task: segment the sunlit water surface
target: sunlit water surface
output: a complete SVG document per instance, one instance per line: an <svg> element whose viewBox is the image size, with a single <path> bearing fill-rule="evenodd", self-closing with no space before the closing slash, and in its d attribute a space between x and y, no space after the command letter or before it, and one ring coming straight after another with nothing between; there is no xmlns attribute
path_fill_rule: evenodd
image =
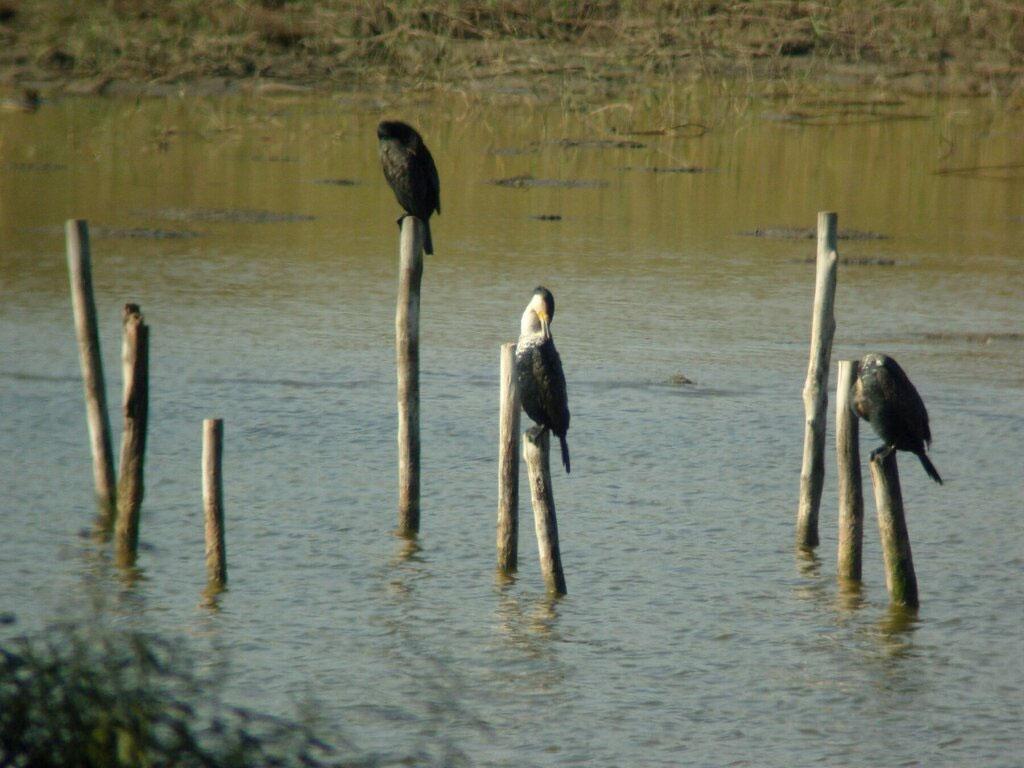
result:
<svg viewBox="0 0 1024 768"><path fill-rule="evenodd" d="M1021 117L981 102L921 101L890 108L904 119L879 119L869 108L809 125L779 119L785 104L739 102L709 92L665 104L615 103L575 112L514 97L482 107L458 98L428 99L408 108L332 98L248 101L56 101L34 115L0 114L0 475L4 537L0 550L0 611L17 615L7 637L99 611L106 622L177 638L225 675L229 699L280 715L313 701L321 730L364 755L490 766L1020 765L1022 750L1024 512L1024 185ZM838 210L841 225L888 238L839 243L842 258L893 261L891 265L841 264L834 360L884 350L903 362L929 405L942 488L930 482L913 457L900 459L922 607L916 618L889 611L868 488L863 591L845 594L835 582L836 496L831 427L818 559L802 559L793 549L813 271L814 241L745 237L753 228L813 226L817 210ZM539 574L528 500L523 500L519 578L503 584L494 571L498 344L516 336L519 315L537 283L558 297L554 331L570 384L573 475L554 475L568 598L549 600ZM151 419L139 578L121 576L106 550L79 535L92 524L91 474L60 227L71 216L93 224L94 273L109 397L119 403L120 306L136 300L152 328ZM403 116L422 128L443 178L443 215L433 221L437 254L426 261L422 314L423 525L418 549L397 538L393 328L398 209L378 170L374 125L383 116ZM205 608L199 460L202 418L223 416L230 589ZM600 183L581 187L505 188L488 182L519 175ZM300 214L299 221L220 221L212 209ZM559 146L564 138L637 141L642 147ZM133 227L198 234L187 238L124 237ZM700 122L665 136L629 133ZM653 172L649 169L698 165L703 173ZM862 430L863 452L877 441Z"/></svg>

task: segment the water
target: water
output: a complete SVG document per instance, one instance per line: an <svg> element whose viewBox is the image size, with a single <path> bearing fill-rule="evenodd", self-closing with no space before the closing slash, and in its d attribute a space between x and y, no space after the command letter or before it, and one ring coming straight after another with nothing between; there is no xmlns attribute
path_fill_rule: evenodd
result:
<svg viewBox="0 0 1024 768"><path fill-rule="evenodd" d="M5 540L0 549L0 610L18 616L6 636L97 611L116 627L151 629L181 641L225 676L229 699L280 715L311 707L322 730L365 756L417 755L416 763L522 766L1020 765L1024 620L1021 458L1024 454L1024 176L1018 166L1024 135L1014 115L984 102L925 101L884 108L907 118L882 121L863 108L816 126L777 119L787 109L834 114L840 108L748 101L720 92L684 92L582 108L515 97L423 99L410 110L372 101L317 98L271 101L56 101L34 115L0 114L0 461ZM885 234L889 239L840 242L842 258L894 260L894 266L841 265L834 360L885 350L904 364L929 405L942 488L931 483L912 457L900 459L922 607L916 618L889 610L868 489L863 591L842 592L834 579L836 497L831 430L818 559L796 556L792 546L803 428L802 402L813 279L813 242L743 237L744 230L812 224L819 209L838 210L841 226ZM498 344L515 337L521 311L538 282L554 290L559 310L553 327L570 384L572 476L554 475L568 598L549 600L540 581L528 504L523 502L519 578L507 585L494 575ZM78 534L92 523L90 469L60 227L69 216L94 224L94 273L110 401L119 402L120 305L137 300L152 328L152 405L139 574L120 576L107 551ZM374 124L398 113L421 126L441 170L443 215L433 223L437 255L426 260L422 322L423 531L417 548L397 538L393 328L398 211L376 165ZM230 590L205 607L199 464L202 418L226 418L225 476ZM603 187L508 189L487 182L527 173L537 178L599 180ZM224 209L300 214L313 220L237 222L198 212ZM596 137L641 141L643 148L561 147L553 141ZM132 227L199 233L189 238L124 238ZM686 122L706 125L674 135L623 135ZM706 173L650 173L643 167L702 166Z"/></svg>

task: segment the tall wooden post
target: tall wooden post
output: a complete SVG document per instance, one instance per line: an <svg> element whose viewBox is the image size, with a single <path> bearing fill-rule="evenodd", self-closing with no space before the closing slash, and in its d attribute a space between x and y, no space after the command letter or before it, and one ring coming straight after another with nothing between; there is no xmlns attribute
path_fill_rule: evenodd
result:
<svg viewBox="0 0 1024 768"><path fill-rule="evenodd" d="M202 469L202 480L205 528L205 558L209 586L216 588L224 586L227 581L222 480L223 420L218 418L203 420Z"/></svg>
<svg viewBox="0 0 1024 768"><path fill-rule="evenodd" d="M523 434L523 456L528 469L540 563L542 572L549 591L559 595L567 594L566 585L561 561L557 523L550 473L550 434L548 429L531 428Z"/></svg>
<svg viewBox="0 0 1024 768"><path fill-rule="evenodd" d="M835 329L834 303L837 275L837 214L830 212L819 212L815 287L809 364L803 392L805 411L805 435L795 542L801 548L813 548L819 543L818 528L818 516L824 477L824 447L826 424L827 390L832 341Z"/></svg>
<svg viewBox="0 0 1024 768"><path fill-rule="evenodd" d="M892 604L915 608L919 605L918 589L905 517L895 450L883 459L876 458L869 461L872 479L886 575L886 584Z"/></svg>
<svg viewBox="0 0 1024 768"><path fill-rule="evenodd" d="M68 220L65 227L71 298L83 380L93 467L95 495L99 511L99 527L104 536L109 536L114 523L116 494L112 446L91 274L91 258L87 222L83 220Z"/></svg>
<svg viewBox="0 0 1024 768"><path fill-rule="evenodd" d="M124 306L122 355L123 377L123 410L124 424L121 448L119 479L117 493L118 511L116 525L116 540L119 560L126 565L133 564L137 553L140 509L144 493L144 466L148 411L148 386L149 327L145 323L138 305L129 303Z"/></svg>
<svg viewBox="0 0 1024 768"><path fill-rule="evenodd" d="M395 324L396 336L399 486L399 518L398 533L409 537L418 533L420 524L420 418L419 377L419 329L420 295L423 261L424 224L415 217L406 215L401 222L399 281Z"/></svg>
<svg viewBox="0 0 1024 768"><path fill-rule="evenodd" d="M863 501L859 445L859 433L858 418L852 409L852 389L858 373L859 365L858 360L843 360L838 362L836 406L836 441L839 506L837 571L839 578L858 582L862 576Z"/></svg>
<svg viewBox="0 0 1024 768"><path fill-rule="evenodd" d="M499 569L506 573L513 573L517 570L518 544L519 460L518 447L521 405L519 399L515 363L516 342L502 344L500 351L499 439L499 460L497 530L497 556Z"/></svg>

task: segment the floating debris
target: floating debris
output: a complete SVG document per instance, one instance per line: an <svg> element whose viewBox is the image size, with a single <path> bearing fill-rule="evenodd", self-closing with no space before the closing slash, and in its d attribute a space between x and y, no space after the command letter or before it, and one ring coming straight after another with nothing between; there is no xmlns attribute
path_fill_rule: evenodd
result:
<svg viewBox="0 0 1024 768"><path fill-rule="evenodd" d="M775 227L771 228L759 228L738 233L744 236L774 239L788 239L793 240L814 239L818 236L815 228L789 227ZM841 240L863 241L868 240L883 240L890 239L888 235L866 231L848 229L838 231L837 238Z"/></svg>
<svg viewBox="0 0 1024 768"><path fill-rule="evenodd" d="M699 123L684 123L662 128L640 130L626 130L620 131L613 128L612 132L624 135L643 136L682 135L687 138L697 138L706 134L710 130L706 125Z"/></svg>
<svg viewBox="0 0 1024 768"><path fill-rule="evenodd" d="M18 162L11 161L2 164L4 168L16 171L46 173L67 170L67 165L58 163L38 162Z"/></svg>
<svg viewBox="0 0 1024 768"><path fill-rule="evenodd" d="M693 380L681 373L677 373L670 376L665 383L670 386L683 386L696 384Z"/></svg>
<svg viewBox="0 0 1024 768"><path fill-rule="evenodd" d="M855 258L847 257L839 257L838 262L839 264L851 266L896 266L896 259L881 257L859 257ZM805 257L807 258L794 260L795 263L816 263L816 257Z"/></svg>
<svg viewBox="0 0 1024 768"><path fill-rule="evenodd" d="M559 214L535 214L528 217L534 220L543 221L560 221L564 218Z"/></svg>
<svg viewBox="0 0 1024 768"><path fill-rule="evenodd" d="M248 209L188 209L166 208L152 211L138 211L137 215L176 221L219 223L244 223L248 224L263 223L281 223L315 221L315 216L305 214L283 213L262 210Z"/></svg>
<svg viewBox="0 0 1024 768"><path fill-rule="evenodd" d="M101 238L124 239L188 239L202 237L203 233L191 230L172 230L148 228L129 228L92 226L89 231L93 236Z"/></svg>
<svg viewBox="0 0 1024 768"><path fill-rule="evenodd" d="M880 107L892 107L903 106L906 102L899 99L880 98L876 99L833 99L807 100L801 103L808 107L837 107L844 108L865 107L869 108Z"/></svg>
<svg viewBox="0 0 1024 768"><path fill-rule="evenodd" d="M253 155L250 159L255 162L287 163L294 163L298 162L298 158L282 155Z"/></svg>
<svg viewBox="0 0 1024 768"><path fill-rule="evenodd" d="M938 341L964 341L987 345L997 341L1012 342L1024 342L1024 332L926 332L921 335L925 340Z"/></svg>
<svg viewBox="0 0 1024 768"><path fill-rule="evenodd" d="M659 174L690 174L705 173L713 171L714 169L696 166L624 166L622 170L633 171L640 171Z"/></svg>
<svg viewBox="0 0 1024 768"><path fill-rule="evenodd" d="M204 233L190 230L174 230L147 228L117 227L109 227L101 225L90 225L89 229L90 235L95 238L112 239L151 239L155 240L172 239L188 239L202 237ZM49 226L25 227L23 231L62 237L65 231L63 226L56 225Z"/></svg>
<svg viewBox="0 0 1024 768"><path fill-rule="evenodd" d="M981 165L961 167L942 167L932 173L941 176L949 176L968 177L980 179L1007 180L1019 180L1024 178L1024 162L1013 162L1015 163Z"/></svg>
<svg viewBox="0 0 1024 768"><path fill-rule="evenodd" d="M536 153L538 150L538 145L534 144L525 147L513 147L495 148L490 151L490 154L497 156L517 156Z"/></svg>
<svg viewBox="0 0 1024 768"><path fill-rule="evenodd" d="M575 139L566 138L549 142L551 145L567 148L622 149L638 149L647 148L644 143L631 140L601 139Z"/></svg>
<svg viewBox="0 0 1024 768"><path fill-rule="evenodd" d="M499 186L517 188L546 187L575 188L595 188L608 186L608 182L601 180L590 180L570 179L566 180L558 179L539 179L527 174L501 179L490 180L490 183Z"/></svg>
<svg viewBox="0 0 1024 768"><path fill-rule="evenodd" d="M930 115L915 113L876 112L872 110L854 109L839 109L833 112L825 113L802 112L797 110L782 112L766 112L761 115L761 119L766 121L791 123L807 126L830 126L853 125L911 120L926 120L931 119Z"/></svg>
<svg viewBox="0 0 1024 768"><path fill-rule="evenodd" d="M322 179L317 179L312 183L326 185L348 187L355 186L359 183L355 180L344 178L320 178Z"/></svg>
<svg viewBox="0 0 1024 768"><path fill-rule="evenodd" d="M7 111L15 111L27 113L33 113L38 110L42 102L39 92L35 89L31 88L26 88L15 96L0 99L0 109Z"/></svg>

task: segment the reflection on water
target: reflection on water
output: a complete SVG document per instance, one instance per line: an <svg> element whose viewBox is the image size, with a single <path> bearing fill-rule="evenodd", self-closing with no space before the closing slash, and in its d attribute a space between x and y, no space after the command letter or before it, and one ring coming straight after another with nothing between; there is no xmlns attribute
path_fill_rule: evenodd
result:
<svg viewBox="0 0 1024 768"><path fill-rule="evenodd" d="M663 88L576 110L526 97L394 105L321 97L286 100L55 100L33 114L0 114L0 479L8 522L0 555L0 613L18 616L2 637L70 616L187 638L201 658L223 666L225 696L287 716L297 701L316 701L317 721L361 747L370 762L416 755L418 764L531 765L749 765L842 764L1010 765L1022 742L1019 599L1019 462L1024 450L1024 218L1019 115L989 102L930 100L836 110L788 99L756 101L733 83ZM802 401L813 277L813 240L745 236L742 232L807 228L824 208L839 211L840 228L886 236L841 241L835 358L885 350L905 364L928 404L945 487L911 474L903 487L924 603L917 617L888 607L880 552L866 529L863 588L835 581L836 485L828 458L819 550L791 557L803 427ZM569 601L546 596L531 536L520 538L522 567L513 579L494 576L497 345L516 336L522 305L539 282L558 295L557 339L570 386L574 474L554 478L564 567L575 588ZM109 402L118 403L120 306L140 302L152 327L151 418L138 568L118 570L109 546L76 537L92 518L91 477L60 230L66 217L88 217ZM382 116L403 116L422 130L440 167L445 214L431 221L438 254L426 260L421 320L423 524L419 540L395 539L394 367L395 203L380 175L373 127ZM212 414L226 418L225 491L233 553L230 592L204 593L199 424ZM491 180L529 177L553 183L498 187Z"/></svg>
<svg viewBox="0 0 1024 768"><path fill-rule="evenodd" d="M912 647L912 637L919 624L918 610L896 605L889 605L885 615L878 625L878 633L892 656L901 656L909 653Z"/></svg>
<svg viewBox="0 0 1024 768"><path fill-rule="evenodd" d="M837 581L837 587L835 605L840 616L854 614L866 605L866 596L864 587L861 581L839 577Z"/></svg>
<svg viewBox="0 0 1024 768"><path fill-rule="evenodd" d="M499 630L511 646L525 651L533 658L551 653L557 648L557 643L562 639L557 633L558 606L561 596L548 595L538 598L532 598L524 609L522 597L502 589L498 594L497 617Z"/></svg>

